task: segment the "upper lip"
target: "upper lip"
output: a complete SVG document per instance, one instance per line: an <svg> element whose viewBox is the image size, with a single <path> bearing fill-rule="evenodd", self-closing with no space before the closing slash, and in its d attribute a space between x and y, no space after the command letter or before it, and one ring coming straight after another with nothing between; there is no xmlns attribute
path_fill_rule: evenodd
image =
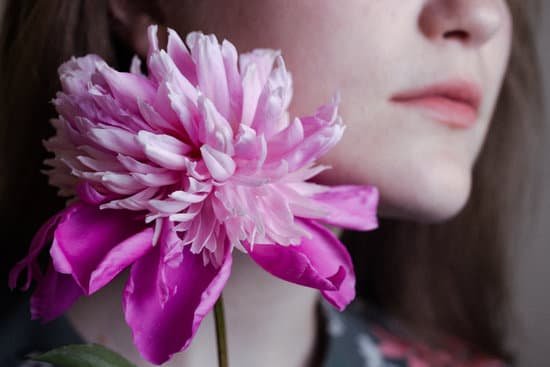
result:
<svg viewBox="0 0 550 367"><path fill-rule="evenodd" d="M469 81L461 80L454 80L399 92L391 97L391 101L396 102L406 102L431 97L439 97L446 98L450 100L470 106L477 112L479 109L482 97L481 89L478 84Z"/></svg>

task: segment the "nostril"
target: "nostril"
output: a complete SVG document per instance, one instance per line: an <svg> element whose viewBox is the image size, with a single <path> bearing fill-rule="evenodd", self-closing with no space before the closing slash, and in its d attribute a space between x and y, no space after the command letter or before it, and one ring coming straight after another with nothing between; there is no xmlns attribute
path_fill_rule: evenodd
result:
<svg viewBox="0 0 550 367"><path fill-rule="evenodd" d="M469 33L463 30L451 30L453 31L448 31L443 34L443 38L446 39L453 39L461 41L467 41L470 37Z"/></svg>

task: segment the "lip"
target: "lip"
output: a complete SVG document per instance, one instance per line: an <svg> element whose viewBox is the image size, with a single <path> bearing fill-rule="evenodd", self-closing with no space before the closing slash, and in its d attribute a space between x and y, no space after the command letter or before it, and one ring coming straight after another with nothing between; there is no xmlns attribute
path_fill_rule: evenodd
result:
<svg viewBox="0 0 550 367"><path fill-rule="evenodd" d="M399 92L391 97L392 102L419 109L429 117L449 126L456 128L469 128L475 124L478 119L482 95L481 88L477 84L466 81L451 81L447 82L405 91Z"/></svg>

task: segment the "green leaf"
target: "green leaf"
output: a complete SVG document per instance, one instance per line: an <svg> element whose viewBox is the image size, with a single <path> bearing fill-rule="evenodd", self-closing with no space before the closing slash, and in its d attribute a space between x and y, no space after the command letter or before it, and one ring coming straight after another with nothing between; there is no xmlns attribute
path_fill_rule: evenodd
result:
<svg viewBox="0 0 550 367"><path fill-rule="evenodd" d="M59 367L137 367L118 354L98 344L80 344L78 345L72 345L64 346L36 356L30 356L30 359L37 361L47 362Z"/></svg>

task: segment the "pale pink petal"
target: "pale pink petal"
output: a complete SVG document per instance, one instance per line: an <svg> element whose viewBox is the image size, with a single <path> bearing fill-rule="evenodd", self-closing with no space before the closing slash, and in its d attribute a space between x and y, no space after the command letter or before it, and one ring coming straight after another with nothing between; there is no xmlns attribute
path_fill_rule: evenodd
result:
<svg viewBox="0 0 550 367"><path fill-rule="evenodd" d="M215 35L205 35L199 32L192 32L187 36L186 41L191 51L191 55L196 65L196 69L198 82L198 87L205 96L212 100L218 111L226 118L230 118L230 113L229 92L223 59L220 46Z"/></svg>
<svg viewBox="0 0 550 367"><path fill-rule="evenodd" d="M149 59L149 66L151 73L158 81L161 87L164 83L172 85L170 86L180 92L188 98L194 101L198 97L199 92L191 82L181 74L174 62L165 51L161 51L153 54Z"/></svg>
<svg viewBox="0 0 550 367"><path fill-rule="evenodd" d="M236 167L234 160L230 156L207 145L203 145L200 150L204 161L212 177L216 180L221 182L226 180L234 174Z"/></svg>
<svg viewBox="0 0 550 367"><path fill-rule="evenodd" d="M157 212L165 214L170 214L177 213L189 207L190 203L182 201L174 200L164 200L154 199L148 201L148 204L151 209Z"/></svg>
<svg viewBox="0 0 550 367"><path fill-rule="evenodd" d="M148 59L154 52L159 51L159 47L157 34L158 32L158 25L154 24L150 25L147 29L147 36L149 48L148 49Z"/></svg>
<svg viewBox="0 0 550 367"><path fill-rule="evenodd" d="M283 130L274 136L269 140L268 145L269 156L270 160L277 160L285 157L286 154L301 143L304 138L304 133L303 126L300 119L296 118L292 123Z"/></svg>
<svg viewBox="0 0 550 367"><path fill-rule="evenodd" d="M233 133L231 125L227 121L216 109L212 102L206 98L200 96L198 103L199 111L204 121L199 125L198 134L200 142L208 145L217 150L221 151L230 155L234 154L233 139Z"/></svg>
<svg viewBox="0 0 550 367"><path fill-rule="evenodd" d="M185 78L193 85L197 85L197 78L196 74L195 65L185 45L182 40L176 32L172 29L168 29L168 40L167 51L169 55L177 66L180 71Z"/></svg>
<svg viewBox="0 0 550 367"><path fill-rule="evenodd" d="M140 131L137 136L137 140L142 146L146 155L150 160L159 165L166 168L176 170L181 170L187 167L189 160L186 155L190 150L189 146L182 142L175 142L175 139L171 140L167 135L163 136L159 136L145 131Z"/></svg>
<svg viewBox="0 0 550 367"><path fill-rule="evenodd" d="M258 100L262 92L263 86L258 70L257 64L251 64L244 70L244 74L241 70L242 78L243 101L242 104L242 114L241 123L247 126L251 126L256 112Z"/></svg>
<svg viewBox="0 0 550 367"><path fill-rule="evenodd" d="M106 209L123 209L135 211L141 211L150 209L149 201L158 194L158 189L154 187L150 187L138 192L133 195L124 197L123 199L114 200L101 204L100 207L101 210Z"/></svg>
<svg viewBox="0 0 550 367"><path fill-rule="evenodd" d="M379 196L378 190L372 186L361 186L344 185L332 187L326 191L314 195L313 199L319 203L328 213L328 215L318 220L341 227L357 230L365 231L372 230L378 227L378 222L376 214Z"/></svg>
<svg viewBox="0 0 550 367"><path fill-rule="evenodd" d="M181 93L176 91L169 82L167 85L170 91L168 95L171 105L171 107L178 117L179 121L190 140L195 146L200 144L198 135L198 124L197 122L199 113L197 108L188 97Z"/></svg>
<svg viewBox="0 0 550 367"><path fill-rule="evenodd" d="M142 65L141 59L136 55L134 55L131 62L130 68L130 72L133 74L138 74L142 75L141 67Z"/></svg>
<svg viewBox="0 0 550 367"><path fill-rule="evenodd" d="M329 149L336 145L343 135L344 129L343 125L339 122L331 125L326 125L315 117L311 118L302 118L302 122L304 127L305 136L303 141L299 143L297 147L290 151L285 157L289 164L289 170L295 170L301 168L310 164L323 155L326 154ZM315 130L311 131L307 131L310 126L309 121L316 121L320 126Z"/></svg>
<svg viewBox="0 0 550 367"><path fill-rule="evenodd" d="M61 85L64 92L71 95L85 95L88 89L88 85L91 79L92 75L96 72L98 65L105 65L104 60L100 57L93 54L92 54L77 58L71 57L72 58L58 68L58 73L60 77Z"/></svg>
<svg viewBox="0 0 550 367"><path fill-rule="evenodd" d="M120 171L123 169L122 165L118 162L114 156L107 160L99 160L91 158L87 156L77 156L76 158L78 161L89 169L96 171Z"/></svg>
<svg viewBox="0 0 550 367"><path fill-rule="evenodd" d="M230 109L230 113L228 120L235 132L241 120L242 112L242 100L243 94L241 78L238 68L238 56L236 48L231 42L224 40L222 43L221 50L229 89Z"/></svg>
<svg viewBox="0 0 550 367"><path fill-rule="evenodd" d="M139 161L129 156L126 156L122 154L117 154L117 158L127 171L146 174L149 173L162 173L166 171L166 169L158 166L145 163Z"/></svg>
<svg viewBox="0 0 550 367"><path fill-rule="evenodd" d="M153 131L159 131L168 132L175 135L180 135L179 122L177 122L177 117L174 112L170 107L167 93L169 92L159 88L157 97L155 101L155 107L141 100L138 101L138 106L141 117L146 121Z"/></svg>
<svg viewBox="0 0 550 367"><path fill-rule="evenodd" d="M91 140L99 146L118 154L118 153L131 156L135 158L145 158L143 150L136 138L136 134L132 132L117 128L93 128L89 130L88 135Z"/></svg>
<svg viewBox="0 0 550 367"><path fill-rule="evenodd" d="M171 171L167 171L162 173L135 173L131 174L133 178L141 184L147 187L162 187L171 185L176 183L181 180L181 175L176 172Z"/></svg>
<svg viewBox="0 0 550 367"><path fill-rule="evenodd" d="M276 59L280 54L280 51L276 50L268 49L255 49L248 53L241 54L239 58L239 64L241 76L242 75L246 74L246 70L253 65L256 69L258 73L259 82L262 87L266 83L273 68L274 63Z"/></svg>
<svg viewBox="0 0 550 367"><path fill-rule="evenodd" d="M98 69L108 84L113 95L122 105L134 111L138 111L137 101L140 100L151 102L155 95L155 91L151 82L144 76L137 74L119 72L107 66L103 66Z"/></svg>
<svg viewBox="0 0 550 367"><path fill-rule="evenodd" d="M200 193L200 194L188 192L186 191L174 191L168 196L178 201L189 203L195 203L202 202L206 197L209 193L209 192Z"/></svg>
<svg viewBox="0 0 550 367"><path fill-rule="evenodd" d="M252 124L257 133L265 135L268 139L273 135L287 127L288 122L287 111L292 95L292 81L290 75L287 71L282 57L280 55L276 57L277 63L277 67L273 69L265 85L261 95L258 101L258 105L255 114L254 120Z"/></svg>
<svg viewBox="0 0 550 367"><path fill-rule="evenodd" d="M147 187L145 185L133 177L132 175L120 173L104 173L106 174L99 173L101 180L102 185L110 191L118 194L125 195L132 195L141 190L145 189Z"/></svg>

